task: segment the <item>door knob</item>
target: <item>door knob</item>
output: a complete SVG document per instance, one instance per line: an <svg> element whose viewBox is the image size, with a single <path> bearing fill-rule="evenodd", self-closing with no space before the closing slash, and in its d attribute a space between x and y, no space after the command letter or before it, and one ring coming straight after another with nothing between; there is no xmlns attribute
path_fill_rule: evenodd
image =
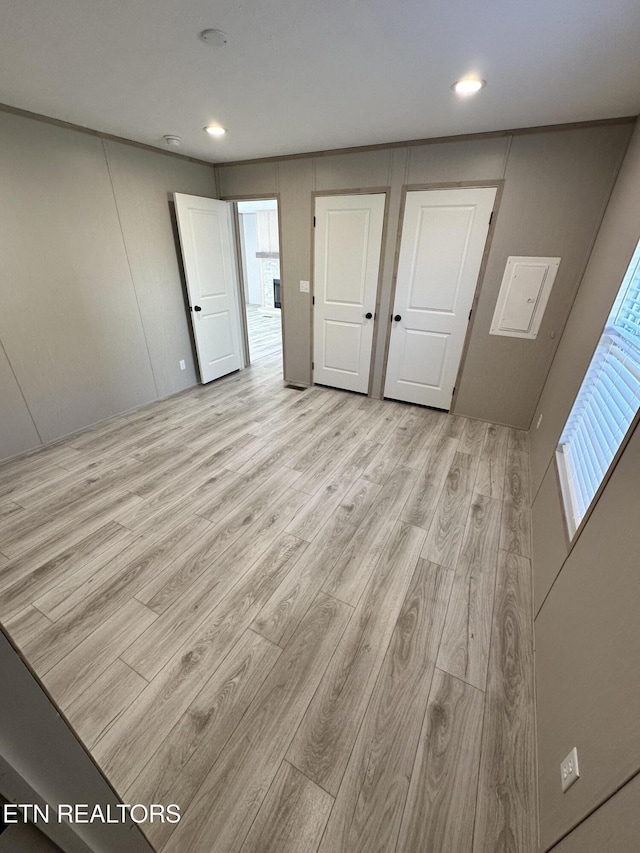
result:
<svg viewBox="0 0 640 853"><path fill-rule="evenodd" d="M194 311L199 312L202 310L200 306L199 305L195 305L194 307Z"/></svg>
<svg viewBox="0 0 640 853"><path fill-rule="evenodd" d="M372 319L373 315L371 312L367 312L365 315L365 318L368 319Z"/></svg>
<svg viewBox="0 0 640 853"><path fill-rule="evenodd" d="M397 322L401 321L401 315L397 314L393 317L393 320Z"/></svg>

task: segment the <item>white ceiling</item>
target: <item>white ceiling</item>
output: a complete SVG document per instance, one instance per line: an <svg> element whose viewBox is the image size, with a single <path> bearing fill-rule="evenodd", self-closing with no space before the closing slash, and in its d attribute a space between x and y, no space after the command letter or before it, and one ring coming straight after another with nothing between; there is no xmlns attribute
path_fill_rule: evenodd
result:
<svg viewBox="0 0 640 853"><path fill-rule="evenodd" d="M238 0L223 2L195 0L2 0L0 39L0 99L2 103L163 148L163 134L177 134L184 140L180 152L215 162L447 135L633 115L640 113L640 2L633 0ZM472 99L461 100L449 89L454 80L473 73L487 79L488 86ZM220 28L228 34L229 44L220 50L207 45L197 37L204 28ZM229 129L222 141L209 138L201 128L217 122Z"/></svg>

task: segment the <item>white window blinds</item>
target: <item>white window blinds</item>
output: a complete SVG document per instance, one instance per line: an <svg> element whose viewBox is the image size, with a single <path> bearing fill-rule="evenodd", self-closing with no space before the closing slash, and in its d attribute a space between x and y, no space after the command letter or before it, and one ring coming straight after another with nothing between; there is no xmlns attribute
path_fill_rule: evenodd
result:
<svg viewBox="0 0 640 853"><path fill-rule="evenodd" d="M567 519L571 535L575 532L593 499L640 406L640 246L639 242L629 267L561 437L557 456Z"/></svg>

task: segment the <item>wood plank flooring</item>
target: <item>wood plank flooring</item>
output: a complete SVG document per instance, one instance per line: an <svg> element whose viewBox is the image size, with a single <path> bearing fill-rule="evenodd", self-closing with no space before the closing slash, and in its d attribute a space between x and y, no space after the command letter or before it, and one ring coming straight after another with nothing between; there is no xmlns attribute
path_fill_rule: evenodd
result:
<svg viewBox="0 0 640 853"><path fill-rule="evenodd" d="M182 821L141 825L157 851L173 853L534 853L536 846L533 661L527 434L414 406L317 387L301 390L282 387L279 351L266 352L248 369L112 420L52 446L0 465L0 619L125 802L179 804Z"/></svg>
<svg viewBox="0 0 640 853"><path fill-rule="evenodd" d="M253 364L260 359L267 357L269 358L282 355L282 336L280 311L274 314L262 312L256 305L247 304L246 308L250 355L250 359Z"/></svg>

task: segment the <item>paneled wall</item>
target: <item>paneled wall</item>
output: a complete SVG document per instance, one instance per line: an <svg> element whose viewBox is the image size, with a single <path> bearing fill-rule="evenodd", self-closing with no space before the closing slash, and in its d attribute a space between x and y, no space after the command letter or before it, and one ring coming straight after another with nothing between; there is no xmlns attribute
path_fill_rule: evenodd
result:
<svg viewBox="0 0 640 853"><path fill-rule="evenodd" d="M591 815L578 827L553 848L553 853L606 853L637 853L640 834L640 810L637 805L640 801L640 775L633 779L602 806Z"/></svg>
<svg viewBox="0 0 640 853"><path fill-rule="evenodd" d="M0 113L0 184L2 191L0 222L0 458L17 454L109 417L195 384L196 377L173 228L170 198L173 190L215 197L215 176L212 168L9 113ZM179 370L179 359L186 360L187 370Z"/></svg>
<svg viewBox="0 0 640 853"><path fill-rule="evenodd" d="M311 295L299 292L299 282L311 277L313 192L390 188L373 376L373 394L382 394L385 346L389 330L390 304L403 186L505 180L502 202L496 218L486 270L476 309L455 407L456 413L528 428L581 277L633 126L626 122L588 127L456 140L395 148L216 167L221 197L231 198L279 193L282 219L282 276L285 305L285 376L288 381L307 383L311 381ZM539 335L535 341L489 335L489 327L508 255L562 256L562 261Z"/></svg>
<svg viewBox="0 0 640 853"><path fill-rule="evenodd" d="M1 299L0 322L0 459L10 456L194 384L196 377L170 203L172 191L217 196L212 168L14 114L0 113L2 204L0 228ZM507 135L217 168L217 184L223 196L279 194L281 204L285 369L287 381L309 382L311 357L311 299L298 288L311 274L313 191L390 187L373 375L374 394L381 395L392 283L403 185L504 180L504 190L458 392L456 412L528 428L631 131L628 121L512 136ZM489 336L488 330L506 257L513 254L561 255L563 260L539 337L535 342ZM180 371L179 360L185 359L188 369Z"/></svg>
<svg viewBox="0 0 640 853"><path fill-rule="evenodd" d="M635 430L586 525L570 551L565 537L553 454L573 402L640 235L640 125L631 142L534 417L534 425L542 414L541 428L531 430L533 501L533 552L541 842L543 851L579 824L593 809L599 809L557 847L560 852L600 853L608 849L624 852L637 849L638 782L629 782L640 770L640 546L637 531L640 508L640 428ZM559 765L574 745L578 750L581 778L566 794L561 793ZM634 817L636 832L618 824L623 814Z"/></svg>

